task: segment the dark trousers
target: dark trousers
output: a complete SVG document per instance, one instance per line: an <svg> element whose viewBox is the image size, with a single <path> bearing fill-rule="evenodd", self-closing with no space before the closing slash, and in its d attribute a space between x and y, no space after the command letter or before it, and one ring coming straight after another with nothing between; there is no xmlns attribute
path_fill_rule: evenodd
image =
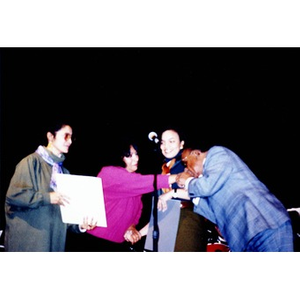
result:
<svg viewBox="0 0 300 300"><path fill-rule="evenodd" d="M130 252L134 250L131 246L131 243L125 242L121 243L117 243L109 241L104 239L98 238L87 233L78 233L68 232L67 241L66 252Z"/></svg>
<svg viewBox="0 0 300 300"><path fill-rule="evenodd" d="M192 207L188 207L184 208L181 208L178 229L175 246L175 252L206 252L207 242L207 234L206 219L198 214L194 213Z"/></svg>

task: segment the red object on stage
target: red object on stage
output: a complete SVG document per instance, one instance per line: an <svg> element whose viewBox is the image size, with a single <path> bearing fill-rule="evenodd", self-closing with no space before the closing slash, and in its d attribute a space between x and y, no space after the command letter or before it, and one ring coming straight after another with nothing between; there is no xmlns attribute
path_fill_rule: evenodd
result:
<svg viewBox="0 0 300 300"><path fill-rule="evenodd" d="M220 243L214 243L212 244L207 244L207 252L230 252L230 250L228 246L229 245L227 245Z"/></svg>

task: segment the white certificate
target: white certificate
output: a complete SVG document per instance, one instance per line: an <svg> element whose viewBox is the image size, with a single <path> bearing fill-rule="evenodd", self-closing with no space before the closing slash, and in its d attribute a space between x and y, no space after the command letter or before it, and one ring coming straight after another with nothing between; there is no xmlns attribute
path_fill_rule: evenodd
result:
<svg viewBox="0 0 300 300"><path fill-rule="evenodd" d="M93 176L87 176L67 174L56 174L57 191L69 197L69 204L65 204L65 206L60 205L63 223L76 224L82 224L85 217L91 220L97 221L97 226L102 227L107 227L106 218L105 207L103 193L102 182L101 178Z"/></svg>

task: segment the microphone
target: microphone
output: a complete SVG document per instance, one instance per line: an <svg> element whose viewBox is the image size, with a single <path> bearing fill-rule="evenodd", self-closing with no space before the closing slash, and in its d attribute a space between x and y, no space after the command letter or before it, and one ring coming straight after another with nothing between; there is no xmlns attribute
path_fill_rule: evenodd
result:
<svg viewBox="0 0 300 300"><path fill-rule="evenodd" d="M157 133L152 131L152 133L151 131L148 135L149 140L155 142L156 144L160 142L159 141Z"/></svg>

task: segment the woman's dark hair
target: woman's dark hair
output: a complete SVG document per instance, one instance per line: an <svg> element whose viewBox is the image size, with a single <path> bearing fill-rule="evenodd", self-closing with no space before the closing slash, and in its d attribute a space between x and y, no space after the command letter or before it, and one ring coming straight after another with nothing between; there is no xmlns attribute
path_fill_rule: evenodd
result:
<svg viewBox="0 0 300 300"><path fill-rule="evenodd" d="M66 120L57 120L55 121L50 124L49 123L46 129L46 132L50 132L51 133L55 136L58 131L62 129L62 128L66 126L71 126L72 128L72 125Z"/></svg>
<svg viewBox="0 0 300 300"><path fill-rule="evenodd" d="M71 127L73 131L72 140L73 141L75 140L74 127L71 120L68 118L66 118L53 117L49 120L46 119L46 118L42 121L41 121L37 130L37 137L39 141L40 139L40 144L49 142L48 141L46 135L49 132L53 134L55 136L57 132L65 126L67 125Z"/></svg>
<svg viewBox="0 0 300 300"><path fill-rule="evenodd" d="M124 137L120 140L114 141L112 144L111 150L109 154L106 158L105 165L111 165L124 167L126 166L123 160L124 157L129 157L130 155L130 149L131 145L138 153L138 147L136 143L133 139L129 138L124 138Z"/></svg>
<svg viewBox="0 0 300 300"><path fill-rule="evenodd" d="M181 142L182 140L186 141L186 135L182 127L172 124L170 124L166 126L159 132L159 137L161 138L162 133L168 130L172 130L178 133L178 134Z"/></svg>
<svg viewBox="0 0 300 300"><path fill-rule="evenodd" d="M180 141L184 141L184 148L200 149L203 151L205 151L209 149L209 145L207 145L205 138L201 138L200 142L197 135L196 137L194 131L192 131L187 127L174 123L176 124L168 124L163 127L159 133L159 137L161 138L162 133L168 130L172 130L178 133L180 140ZM199 145L199 143L201 145L201 149ZM203 136L201 133L201 137Z"/></svg>
<svg viewBox="0 0 300 300"><path fill-rule="evenodd" d="M131 153L130 152L131 145L138 153L138 148L136 143L134 141L126 140L128 141L123 141L120 146L120 151L119 156L120 166L124 167L126 166L123 160L124 157L130 157Z"/></svg>

